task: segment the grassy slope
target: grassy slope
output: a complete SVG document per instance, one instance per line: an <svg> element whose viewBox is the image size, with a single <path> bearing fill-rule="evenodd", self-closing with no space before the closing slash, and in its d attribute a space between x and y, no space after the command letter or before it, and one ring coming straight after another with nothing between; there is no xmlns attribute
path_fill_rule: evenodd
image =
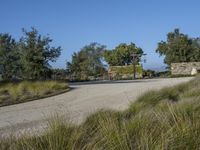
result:
<svg viewBox="0 0 200 150"><path fill-rule="evenodd" d="M200 76L190 82L182 84L169 88L165 88L159 91L151 91L143 95L124 112L118 112L107 110L103 110L96 113L87 118L85 122L78 126L73 125L63 119L57 118L51 121L49 125L49 129L43 136L29 137L26 135L18 139L12 137L0 141L1 149L16 149L23 150L32 149L36 150L51 149L59 150L70 149L78 150L87 149L114 149L118 150L137 149L181 149L198 149L200 146L200 83Z"/></svg>
<svg viewBox="0 0 200 150"><path fill-rule="evenodd" d="M68 89L68 85L65 83L63 83L55 81L21 81L23 82L15 83L1 83L0 86L0 106L2 106L14 104L28 101L45 97L56 94L61 93L67 90Z"/></svg>

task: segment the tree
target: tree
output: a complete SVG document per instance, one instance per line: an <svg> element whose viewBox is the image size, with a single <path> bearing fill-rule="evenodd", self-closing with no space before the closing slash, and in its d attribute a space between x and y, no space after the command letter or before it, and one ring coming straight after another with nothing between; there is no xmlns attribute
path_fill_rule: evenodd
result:
<svg viewBox="0 0 200 150"><path fill-rule="evenodd" d="M88 79L89 76L93 76L95 77L102 76L105 71L104 64L103 66L102 59L103 53L105 50L105 46L97 43L91 43L91 44L84 46L78 53L74 52L72 56L72 60L71 62L67 62L67 68L68 72L71 76L77 80L84 80Z"/></svg>
<svg viewBox="0 0 200 150"><path fill-rule="evenodd" d="M193 41L193 45L192 45L194 48L192 58L193 60L190 61L194 61L199 62L200 60L200 38L194 38L192 39Z"/></svg>
<svg viewBox="0 0 200 150"><path fill-rule="evenodd" d="M56 60L60 55L61 51L61 47L51 47L50 44L52 41L53 40L48 37L41 36L35 28L31 28L33 29L31 31L27 31L23 29L23 33L24 35L20 40L20 47L22 51L22 56L23 72L25 77L29 79L38 79L45 78L49 72L50 66L49 62L55 62Z"/></svg>
<svg viewBox="0 0 200 150"><path fill-rule="evenodd" d="M169 67L171 63L186 62L200 61L200 47L198 43L198 39L193 39L188 37L188 35L181 33L180 33L179 29L175 29L174 32L169 32L167 35L167 41L162 41L158 43L158 47L156 50L156 52L160 54L161 56L165 56L164 61Z"/></svg>
<svg viewBox="0 0 200 150"><path fill-rule="evenodd" d="M10 36L12 35L6 34L0 34L0 65L2 76L4 80L12 79L12 78L17 76L19 74L21 66L20 65L20 56L17 44L15 40Z"/></svg>
<svg viewBox="0 0 200 150"><path fill-rule="evenodd" d="M52 73L52 77L51 78L55 80L66 80L67 78L67 74L66 69L61 69L55 68L57 69L51 69Z"/></svg>
<svg viewBox="0 0 200 150"><path fill-rule="evenodd" d="M121 44L119 44L115 49L111 50L106 50L104 54L105 59L111 67L112 66L120 66L132 64L132 56L130 56L134 53L135 53L141 56L143 55L143 50L135 45L134 43L128 44L130 45L123 43ZM139 63L141 57L139 57L139 60L138 58L137 63Z"/></svg>

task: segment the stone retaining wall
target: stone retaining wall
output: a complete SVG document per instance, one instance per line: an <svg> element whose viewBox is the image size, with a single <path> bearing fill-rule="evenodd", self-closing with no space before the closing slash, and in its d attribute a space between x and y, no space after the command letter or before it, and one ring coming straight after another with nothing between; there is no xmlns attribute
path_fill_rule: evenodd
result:
<svg viewBox="0 0 200 150"><path fill-rule="evenodd" d="M172 63L171 66L171 74L174 75L193 75L197 73L198 72L200 72L200 62L190 62L186 63Z"/></svg>

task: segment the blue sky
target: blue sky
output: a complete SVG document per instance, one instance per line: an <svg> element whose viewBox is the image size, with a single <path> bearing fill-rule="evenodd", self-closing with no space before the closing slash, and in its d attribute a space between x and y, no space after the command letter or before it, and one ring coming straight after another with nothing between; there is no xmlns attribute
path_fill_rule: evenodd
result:
<svg viewBox="0 0 200 150"><path fill-rule="evenodd" d="M54 40L53 45L62 47L62 54L56 63L52 64L54 67L65 68L66 60L71 60L71 55L74 51L78 51L83 46L92 42L97 42L106 45L110 50L120 43L128 43L133 42L144 50L147 55L146 57L147 61L144 65L145 68L162 68L164 65L163 60L155 51L158 42L166 39L166 35L169 31L173 31L176 28L180 28L181 32L185 33L192 37L200 37L200 0L31 0L1 0L0 27L0 33L11 33L15 38L19 38L21 35L21 28L25 28L29 30L32 26L38 29L41 34L45 35L49 34L52 39Z"/></svg>

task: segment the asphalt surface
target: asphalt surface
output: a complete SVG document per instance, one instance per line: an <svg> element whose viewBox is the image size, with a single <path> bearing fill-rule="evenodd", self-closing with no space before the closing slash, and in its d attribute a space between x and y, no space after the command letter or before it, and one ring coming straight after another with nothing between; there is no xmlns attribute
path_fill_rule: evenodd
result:
<svg viewBox="0 0 200 150"><path fill-rule="evenodd" d="M0 107L0 134L2 135L9 132L30 132L38 131L46 127L46 121L44 120L56 115L68 117L69 119L75 123L79 123L83 121L88 115L100 109L106 109L123 110L128 108L129 104L137 99L137 97L146 92L150 90L159 89L168 86L172 86L183 82L187 82L193 78L179 78L157 79L149 79L132 81L128 80L124 81L115 81L91 82L77 83L73 83L69 86L73 89L66 93L59 95L51 97L29 102L10 106Z"/></svg>

